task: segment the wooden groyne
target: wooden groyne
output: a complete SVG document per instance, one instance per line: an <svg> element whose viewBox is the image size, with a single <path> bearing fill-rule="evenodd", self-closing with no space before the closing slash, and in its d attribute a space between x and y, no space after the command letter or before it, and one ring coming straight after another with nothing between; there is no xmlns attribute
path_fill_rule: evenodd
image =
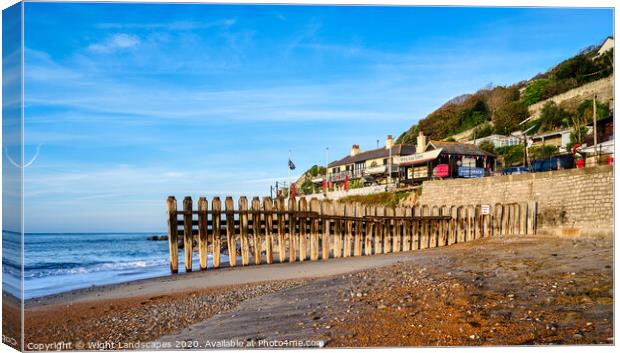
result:
<svg viewBox="0 0 620 353"><path fill-rule="evenodd" d="M185 251L185 271L191 272L194 239L198 244L200 270L207 270L208 254L212 254L212 268L219 268L221 264L221 254L229 254L229 267L237 266L237 256L240 252L241 266L267 264L278 262L302 262L354 256L365 256L445 246L487 237L536 233L537 206L536 202L487 205L433 206L397 207L371 206L354 203L341 203L301 197L297 200L280 198L275 199L254 197L249 204L247 197L240 197L236 209L232 197L226 197L223 206L219 197L215 197L209 204L206 198L200 197L194 210L191 197L184 197L182 209L178 210L176 198L172 196L167 198L168 218L168 232L171 273L178 273L179 238L183 240L183 247L192 251Z"/></svg>

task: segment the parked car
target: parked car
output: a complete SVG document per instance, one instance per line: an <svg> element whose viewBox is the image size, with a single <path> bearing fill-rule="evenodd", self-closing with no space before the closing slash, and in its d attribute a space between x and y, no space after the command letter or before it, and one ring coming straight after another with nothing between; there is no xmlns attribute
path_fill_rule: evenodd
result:
<svg viewBox="0 0 620 353"><path fill-rule="evenodd" d="M530 171L528 167L524 166L518 166L514 167L509 167L502 170L501 174L504 175L520 174L529 173Z"/></svg>
<svg viewBox="0 0 620 353"><path fill-rule="evenodd" d="M540 160L536 160L532 162L532 172L541 172L555 170L566 169L570 169L575 168L575 158L571 153L566 155L562 155L551 157L547 159Z"/></svg>

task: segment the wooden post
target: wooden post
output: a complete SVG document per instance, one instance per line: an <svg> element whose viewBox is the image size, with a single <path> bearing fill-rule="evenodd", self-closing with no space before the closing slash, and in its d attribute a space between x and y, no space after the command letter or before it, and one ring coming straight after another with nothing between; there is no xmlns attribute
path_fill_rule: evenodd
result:
<svg viewBox="0 0 620 353"><path fill-rule="evenodd" d="M234 207L233 200L231 196L227 196L225 200L226 221L227 239L227 243L229 262L229 267L235 267L237 258L237 244L235 232Z"/></svg>
<svg viewBox="0 0 620 353"><path fill-rule="evenodd" d="M242 265L246 267L249 263L249 250L248 227L248 204L246 196L241 196L238 203L239 205L239 217L240 233L241 247Z"/></svg>
<svg viewBox="0 0 620 353"><path fill-rule="evenodd" d="M273 264L273 223L273 203L271 197L263 197L263 207L265 215L265 246L266 264Z"/></svg>
<svg viewBox="0 0 620 353"><path fill-rule="evenodd" d="M402 237L403 232L402 231L402 227L403 221L398 219L394 219L393 225L394 229L393 231L392 246L392 252L401 252L402 242L403 242ZM393 207L394 216L399 217L404 216L404 213L400 212L402 208L398 207Z"/></svg>
<svg viewBox="0 0 620 353"><path fill-rule="evenodd" d="M307 223L306 218L307 217L303 216L298 219L299 227L299 261L304 262L307 258L307 234L306 229ZM308 212L308 207L307 202L304 196L299 197L299 208L298 208L300 212Z"/></svg>
<svg viewBox="0 0 620 353"><path fill-rule="evenodd" d="M442 220L438 221L439 224L438 229L439 227L438 246L442 247L447 245L447 234L446 236L447 228L447 223L446 221L442 219ZM447 216L448 214L448 210L446 206L442 205L439 209L439 216Z"/></svg>
<svg viewBox="0 0 620 353"><path fill-rule="evenodd" d="M351 256L351 249L353 238L353 221L348 218L345 222L346 228L345 232L343 248L344 252L343 255L345 258ZM355 211L353 204L349 203L345 203L345 216L350 217L354 217Z"/></svg>
<svg viewBox="0 0 620 353"><path fill-rule="evenodd" d="M411 250L411 222L409 219L411 216L411 209L402 207L400 209L400 214L401 214L408 219L402 221L403 229L402 234L403 232L402 251L407 252Z"/></svg>
<svg viewBox="0 0 620 353"><path fill-rule="evenodd" d="M310 257L311 261L317 261L319 257L319 218L310 218ZM312 198L310 201L310 211L320 214L321 212L321 207L319 202L317 198Z"/></svg>
<svg viewBox="0 0 620 353"><path fill-rule="evenodd" d="M394 217L394 209L391 207L385 207L385 216L387 217L384 223L384 235L383 254L392 253L392 245L393 231L392 227L393 219L390 217Z"/></svg>
<svg viewBox="0 0 620 353"><path fill-rule="evenodd" d="M458 235L457 226L457 207L455 206L451 206L450 209L450 217L451 215L450 224L450 229L449 234L448 245L452 245L456 243L457 243L457 233Z"/></svg>
<svg viewBox="0 0 620 353"><path fill-rule="evenodd" d="M457 240L458 243L462 243L465 242L465 213L466 211L464 206L458 206L457 210L457 214L458 218L457 221L457 231L458 235Z"/></svg>
<svg viewBox="0 0 620 353"><path fill-rule="evenodd" d="M212 222L213 244L213 268L220 268L221 238L221 213L220 215L221 207L221 202L219 197L214 197L212 201Z"/></svg>
<svg viewBox="0 0 620 353"><path fill-rule="evenodd" d="M375 231L374 238L374 254L381 254L382 252L384 232L385 227L384 226L384 221L380 220L374 226ZM385 206L375 206L375 216L381 217L385 215Z"/></svg>
<svg viewBox="0 0 620 353"><path fill-rule="evenodd" d="M428 221L426 220L422 220L420 226L421 230L420 241L420 249L424 249L428 248L429 240L429 228ZM428 210L428 206L424 205L420 207L420 216L422 217L427 216L429 215Z"/></svg>
<svg viewBox="0 0 620 353"><path fill-rule="evenodd" d="M358 219L355 223L355 229L354 252L354 256L362 256L363 238L364 229L363 228L364 224L365 208L361 203L355 203L355 217Z"/></svg>
<svg viewBox="0 0 620 353"><path fill-rule="evenodd" d="M294 263L297 257L296 244L297 232L296 227L296 222L297 222L295 213L296 211L296 203L295 198L289 197L288 201L289 221L289 262Z"/></svg>
<svg viewBox="0 0 620 353"><path fill-rule="evenodd" d="M372 255L372 249L373 245L372 243L373 235L376 230L375 222L368 218L367 217L365 226L364 247L364 255L369 256L367 255ZM366 215L371 216L375 215L375 206L366 206L365 213Z"/></svg>
<svg viewBox="0 0 620 353"><path fill-rule="evenodd" d="M321 213L323 217L322 222L322 237L321 241L322 259L325 260L329 259L330 255L330 232L331 234L330 225L331 221L328 216L333 216L334 214L333 204L329 201L321 201Z"/></svg>
<svg viewBox="0 0 620 353"><path fill-rule="evenodd" d="M494 236L501 236L502 226L502 221L503 205L496 202L494 212L495 210L494 221Z"/></svg>
<svg viewBox="0 0 620 353"><path fill-rule="evenodd" d="M432 248L437 247L438 243L438 221L436 220L431 220L430 223L430 236L429 247ZM433 206L430 211L430 215L433 216L438 216L439 214L439 210L437 206Z"/></svg>
<svg viewBox="0 0 620 353"><path fill-rule="evenodd" d="M286 261L286 238L285 225L286 227L285 218L285 203L284 198L281 196L276 199L276 209L280 212L277 216L278 232L278 252L279 262L282 263Z"/></svg>
<svg viewBox="0 0 620 353"><path fill-rule="evenodd" d="M168 196L167 201L168 223L169 257L170 255L170 271L174 274L178 273L178 235L177 212L177 202L174 196Z"/></svg>
<svg viewBox="0 0 620 353"><path fill-rule="evenodd" d="M262 262L262 247L261 224L261 203L259 197L253 197L252 202L252 220L253 240L254 256L254 260L256 265L260 265Z"/></svg>
<svg viewBox="0 0 620 353"><path fill-rule="evenodd" d="M184 198L183 206L184 224L184 242L185 264L186 272L192 272L193 246L192 221L192 198L188 196Z"/></svg>
<svg viewBox="0 0 620 353"><path fill-rule="evenodd" d="M419 250L420 248L420 221L416 220L415 219L412 223L412 231L411 250ZM413 217L418 217L420 214L420 208L417 206L413 206L411 209L411 213Z"/></svg>
<svg viewBox="0 0 620 353"><path fill-rule="evenodd" d="M207 216L208 204L205 197L200 197L198 201L198 224L199 238L199 256L200 270L202 271L207 269L208 248L207 233Z"/></svg>
<svg viewBox="0 0 620 353"><path fill-rule="evenodd" d="M334 234L334 258L342 258L342 253L343 241L342 234L344 230L343 223L340 219L335 219ZM344 216L345 212L344 208L344 204L337 202L332 206L334 206L335 216Z"/></svg>

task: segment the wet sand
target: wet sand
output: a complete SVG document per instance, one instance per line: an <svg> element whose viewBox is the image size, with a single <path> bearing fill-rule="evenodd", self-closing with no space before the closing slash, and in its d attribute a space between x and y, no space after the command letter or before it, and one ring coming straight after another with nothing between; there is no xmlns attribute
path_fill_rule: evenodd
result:
<svg viewBox="0 0 620 353"><path fill-rule="evenodd" d="M403 346L541 344L613 344L613 315L612 240L587 238L572 239L538 236L487 239L441 248L404 253L313 262L269 265L186 274L76 291L26 302L26 341L40 343L62 341L80 343L80 349L99 348L85 346L92 342L162 342L172 344L168 348L209 348L221 341L232 340L248 346L266 341L305 342L311 346Z"/></svg>

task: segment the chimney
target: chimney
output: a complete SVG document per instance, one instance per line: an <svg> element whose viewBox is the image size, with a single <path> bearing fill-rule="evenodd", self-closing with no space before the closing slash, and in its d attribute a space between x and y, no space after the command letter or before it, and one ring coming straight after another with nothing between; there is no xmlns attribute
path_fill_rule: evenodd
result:
<svg viewBox="0 0 620 353"><path fill-rule="evenodd" d="M386 144L385 145L386 149L389 149L393 147L394 146L394 142L392 136L393 135L388 135L386 140Z"/></svg>
<svg viewBox="0 0 620 353"><path fill-rule="evenodd" d="M353 145L352 146L350 156L353 157L360 153L360 149L359 145L355 144Z"/></svg>
<svg viewBox="0 0 620 353"><path fill-rule="evenodd" d="M425 150L427 143L427 139L424 135L422 131L420 131L418 136L417 138L416 153L421 153L425 152Z"/></svg>

